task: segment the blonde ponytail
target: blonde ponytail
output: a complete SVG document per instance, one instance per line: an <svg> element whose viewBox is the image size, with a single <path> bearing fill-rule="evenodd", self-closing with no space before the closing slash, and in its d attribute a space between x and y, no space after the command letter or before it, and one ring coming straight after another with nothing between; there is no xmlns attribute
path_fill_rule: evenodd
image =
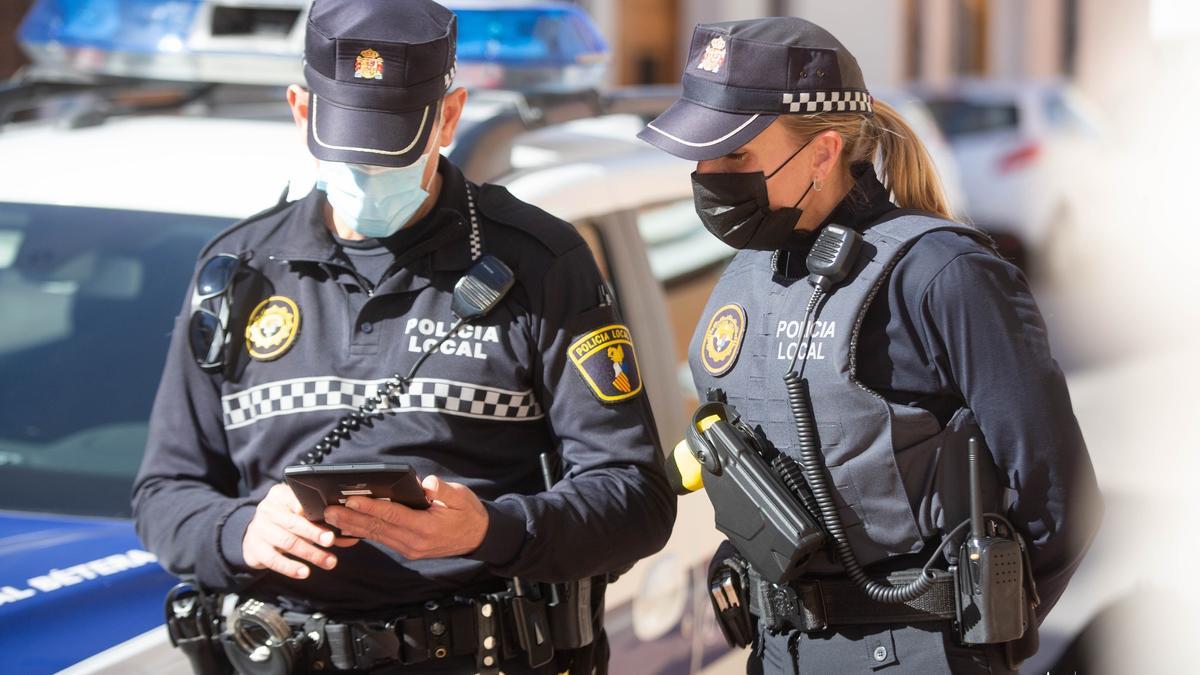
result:
<svg viewBox="0 0 1200 675"><path fill-rule="evenodd" d="M874 115L868 117L846 114L783 115L779 118L787 130L799 139L806 139L826 131L835 131L843 137L845 148L840 168L845 177L849 179L849 166L860 161L874 162L880 170L879 179L892 194L896 204L903 208L920 210L948 219L954 219L939 176L927 150L910 126L893 107L875 98L873 102Z"/></svg>

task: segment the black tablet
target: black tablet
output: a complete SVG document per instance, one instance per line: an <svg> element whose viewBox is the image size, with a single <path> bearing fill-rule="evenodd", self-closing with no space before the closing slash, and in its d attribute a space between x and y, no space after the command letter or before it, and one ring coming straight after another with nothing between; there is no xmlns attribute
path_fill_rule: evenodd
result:
<svg viewBox="0 0 1200 675"><path fill-rule="evenodd" d="M428 503L415 472L409 464L373 463L345 463L341 464L293 465L285 468L283 476L303 507L306 519L322 523L325 506L335 504L345 504L348 498L355 495L393 501L415 509L427 509Z"/></svg>

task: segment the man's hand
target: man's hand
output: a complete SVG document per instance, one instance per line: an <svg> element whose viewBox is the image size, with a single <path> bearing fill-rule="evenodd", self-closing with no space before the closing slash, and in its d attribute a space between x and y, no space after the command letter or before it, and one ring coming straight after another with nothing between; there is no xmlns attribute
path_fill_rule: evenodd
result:
<svg viewBox="0 0 1200 675"><path fill-rule="evenodd" d="M337 565L337 557L321 547L337 546L346 547L357 543L357 539L347 537L337 538L332 531L308 520L303 515L303 509L290 488L284 484L275 484L258 505L242 542L243 556L246 564L255 569L268 569L293 579L306 579L311 572L306 562L330 570Z"/></svg>
<svg viewBox="0 0 1200 675"><path fill-rule="evenodd" d="M425 510L416 510L397 503L358 496L349 498L345 507L329 505L325 512L325 520L340 529L344 534L369 539L389 547L409 559L437 558L461 555L475 550L482 542L488 526L488 514L477 496L465 485L441 480L431 474L421 483L431 506Z"/></svg>

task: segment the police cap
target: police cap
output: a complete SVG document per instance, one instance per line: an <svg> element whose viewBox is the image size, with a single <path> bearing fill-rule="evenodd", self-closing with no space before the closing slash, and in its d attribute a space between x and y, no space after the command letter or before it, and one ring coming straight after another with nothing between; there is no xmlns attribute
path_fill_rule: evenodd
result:
<svg viewBox="0 0 1200 675"><path fill-rule="evenodd" d="M310 90L308 144L313 155L322 160L396 167L409 165L423 153L436 120L437 104L445 94L454 75L456 48L456 17L451 11L429 0L354 0L315 0L310 12L306 32L304 73Z"/></svg>
<svg viewBox="0 0 1200 675"><path fill-rule="evenodd" d="M683 96L639 133L638 137L674 155L695 161L717 158L739 148L759 134L781 114L851 113L872 114L872 102L856 59L832 34L807 20L791 17L775 17L750 20L698 25L694 31L682 78Z"/></svg>

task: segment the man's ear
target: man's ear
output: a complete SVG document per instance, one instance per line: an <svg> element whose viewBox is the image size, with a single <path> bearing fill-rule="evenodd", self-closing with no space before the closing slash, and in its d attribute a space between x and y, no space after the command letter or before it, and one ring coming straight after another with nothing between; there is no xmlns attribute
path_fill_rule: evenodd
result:
<svg viewBox="0 0 1200 675"><path fill-rule="evenodd" d="M442 106L442 125L438 140L439 147L448 147L452 142L468 96L466 89L459 87L446 94L443 99Z"/></svg>
<svg viewBox="0 0 1200 675"><path fill-rule="evenodd" d="M306 133L307 128L309 97L309 92L299 85L293 84L288 87L286 93L286 99L292 113L293 119L295 123L302 133Z"/></svg>

